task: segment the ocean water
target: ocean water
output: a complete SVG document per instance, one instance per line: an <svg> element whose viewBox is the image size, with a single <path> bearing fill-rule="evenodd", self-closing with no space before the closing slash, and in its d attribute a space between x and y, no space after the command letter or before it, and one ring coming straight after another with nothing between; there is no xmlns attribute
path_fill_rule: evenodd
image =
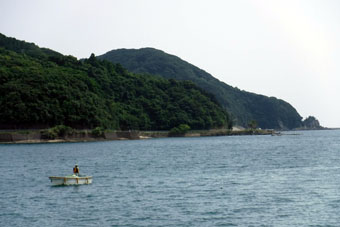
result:
<svg viewBox="0 0 340 227"><path fill-rule="evenodd" d="M288 132L281 136L245 136L153 139L147 140L76 143L0 145L0 226L195 226L340 226L340 131L306 131L302 132ZM48 176L70 175L75 163L79 164L81 174L93 175L93 184L77 186L51 186Z"/></svg>

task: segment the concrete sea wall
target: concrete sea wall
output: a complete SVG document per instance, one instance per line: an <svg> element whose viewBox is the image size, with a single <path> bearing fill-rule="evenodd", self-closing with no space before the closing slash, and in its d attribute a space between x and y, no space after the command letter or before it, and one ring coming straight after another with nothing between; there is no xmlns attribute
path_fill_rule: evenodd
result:
<svg viewBox="0 0 340 227"><path fill-rule="evenodd" d="M43 134L43 132L38 130L28 131L4 131L0 132L0 143L35 143L58 142L77 142L92 141L115 140L131 140L153 138L178 137L191 137L214 136L225 136L248 135L273 135L274 131L270 130L249 130L235 131L223 129L214 129L212 130L205 130L189 131L188 133L175 135L169 134L169 131L119 131L105 132L100 135L95 135L89 130L84 130L74 131L72 134L54 138L55 139L46 139Z"/></svg>

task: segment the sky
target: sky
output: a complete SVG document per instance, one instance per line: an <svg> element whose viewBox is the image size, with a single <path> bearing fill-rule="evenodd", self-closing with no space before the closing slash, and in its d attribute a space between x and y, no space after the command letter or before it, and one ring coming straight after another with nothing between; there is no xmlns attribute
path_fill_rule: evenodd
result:
<svg viewBox="0 0 340 227"><path fill-rule="evenodd" d="M327 127L340 127L340 1L336 0L190 0L52 0L0 0L0 33L12 37L52 49L66 55L70 55L80 58L87 58L92 53L100 55L114 49L153 47L177 56L211 74L217 79L242 90L279 98L289 102L303 118L314 116L319 120L321 125Z"/></svg>

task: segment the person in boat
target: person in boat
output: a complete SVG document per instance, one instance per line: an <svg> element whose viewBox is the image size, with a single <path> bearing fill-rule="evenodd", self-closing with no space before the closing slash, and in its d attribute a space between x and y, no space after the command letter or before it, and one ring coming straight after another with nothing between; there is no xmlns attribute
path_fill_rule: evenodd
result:
<svg viewBox="0 0 340 227"><path fill-rule="evenodd" d="M79 174L79 168L77 164L76 164L74 168L73 169L73 173L78 176Z"/></svg>

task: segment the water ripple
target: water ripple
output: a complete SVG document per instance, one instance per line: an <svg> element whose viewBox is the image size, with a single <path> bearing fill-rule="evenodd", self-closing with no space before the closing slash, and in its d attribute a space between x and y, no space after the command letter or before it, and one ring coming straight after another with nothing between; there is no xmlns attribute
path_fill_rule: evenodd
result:
<svg viewBox="0 0 340 227"><path fill-rule="evenodd" d="M0 173L0 226L174 226L338 226L340 219L339 213L340 209L339 189L340 181L340 164L339 131L301 132L299 136L283 136L279 137L261 136L187 138L173 138L133 141L119 141L88 143L10 145L0 145ZM52 187L48 179L51 175L69 175L75 162L78 163L82 173L94 176L93 185Z"/></svg>

